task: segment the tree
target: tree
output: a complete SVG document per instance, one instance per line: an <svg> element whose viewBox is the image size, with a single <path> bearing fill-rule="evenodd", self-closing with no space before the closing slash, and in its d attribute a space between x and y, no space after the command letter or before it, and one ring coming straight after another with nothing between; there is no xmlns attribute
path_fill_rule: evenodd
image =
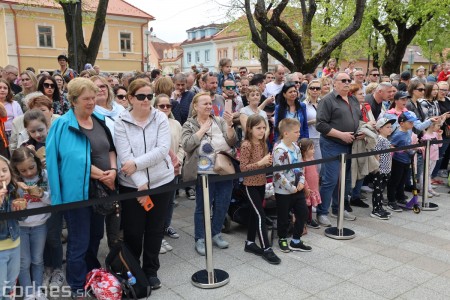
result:
<svg viewBox="0 0 450 300"><path fill-rule="evenodd" d="M95 64L106 22L106 17L109 0L98 0L98 4L96 8L95 20L90 40L88 45L85 44L82 26L83 22L82 10L82 5L81 0L57 0L63 9L66 28L66 38L69 46L68 49L68 55L70 66L75 67L75 55L76 53L77 68L77 72L81 71L86 62L87 63ZM76 45L74 45L73 40L74 34L76 38ZM87 9L92 11L92 7Z"/></svg>
<svg viewBox="0 0 450 300"><path fill-rule="evenodd" d="M313 53L313 21L316 15L318 8L318 2L314 0L299 0L301 12L301 29L299 33L295 26L291 26L287 23L295 23L283 19L283 14L290 1L288 0L280 0L273 10L268 10L264 0L257 0L255 5L253 15L251 9L251 0L245 0L245 10L251 33L252 41L262 50L268 53L283 64L291 71L301 71L307 73L314 72L317 66L325 59L348 38L360 28L363 17L365 8L366 0L354 0L355 4L353 8L353 15L350 23L345 26L328 39L322 39L322 45L319 50ZM292 61L282 53L264 41L261 32L255 19L267 33L270 36L281 45L290 57ZM328 31L333 31L333 28L328 27ZM349 11L349 8L345 7L345 11ZM296 3L290 5L295 7ZM329 4L331 1L324 1ZM330 11L329 16L333 17ZM339 1L347 3L349 1ZM270 3L273 5L274 1Z"/></svg>

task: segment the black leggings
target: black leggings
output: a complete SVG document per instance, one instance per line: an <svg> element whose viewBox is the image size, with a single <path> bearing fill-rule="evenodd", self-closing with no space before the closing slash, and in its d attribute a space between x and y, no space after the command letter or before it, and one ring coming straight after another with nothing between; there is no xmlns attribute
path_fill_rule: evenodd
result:
<svg viewBox="0 0 450 300"><path fill-rule="evenodd" d="M387 197L389 203L393 203L399 200L403 200L404 194L404 190L410 165L409 163L403 163L394 159L392 161L391 176L388 182L387 187Z"/></svg>
<svg viewBox="0 0 450 300"><path fill-rule="evenodd" d="M382 207L383 192L389 179L390 173L386 174L384 174L377 172L379 173L374 174L373 177L373 188L374 190L372 194L372 200L373 212L379 211Z"/></svg>
<svg viewBox="0 0 450 300"><path fill-rule="evenodd" d="M308 208L306 202L305 196L303 190L294 194L285 195L281 194L275 194L276 199L277 211L277 218L278 238L287 238L288 231L289 225L289 213L292 209L295 217L293 236L294 239L300 239L304 229L304 227L308 217Z"/></svg>
<svg viewBox="0 0 450 300"><path fill-rule="evenodd" d="M269 244L266 222L266 218L264 210L262 206L263 201L265 192L265 185L260 186L245 186L245 191L250 203L252 208L250 211L249 219L247 236L247 240L254 242L257 234L260 241L261 248L266 249L270 247L270 242Z"/></svg>

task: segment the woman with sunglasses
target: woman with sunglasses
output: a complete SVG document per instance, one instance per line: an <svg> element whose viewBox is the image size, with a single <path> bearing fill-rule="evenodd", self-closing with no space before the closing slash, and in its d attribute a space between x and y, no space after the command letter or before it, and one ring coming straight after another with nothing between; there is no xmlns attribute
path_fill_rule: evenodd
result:
<svg viewBox="0 0 450 300"><path fill-rule="evenodd" d="M7 114L7 118L3 121L2 128L4 124L4 130L8 141L11 134L12 127L12 123L15 118L23 114L22 110L19 103L13 99L12 89L9 84L4 80L0 80L0 102L4 108L1 110L6 109ZM5 147L8 148L8 143L6 143Z"/></svg>
<svg viewBox="0 0 450 300"><path fill-rule="evenodd" d="M20 78L22 89L22 91L14 96L14 100L18 102L24 112L27 110L25 103L23 103L24 98L29 94L37 91L37 79L34 73L30 71L25 71L20 74Z"/></svg>
<svg viewBox="0 0 450 300"><path fill-rule="evenodd" d="M320 100L320 96L322 87L320 81L321 80L313 79L308 85L305 99L303 102L306 106L306 112L309 135L309 138L313 140L314 144L314 159L321 159L322 157L319 144L320 138L320 134L317 130L315 126L316 122L317 108L318 103ZM318 168L318 172L320 172L321 165L319 163Z"/></svg>
<svg viewBox="0 0 450 300"><path fill-rule="evenodd" d="M70 109L70 105L66 97L60 93L55 79L49 75L43 75L40 79L38 85L38 91L42 92L42 93L53 101L53 110L55 114L62 115L66 113Z"/></svg>
<svg viewBox="0 0 450 300"><path fill-rule="evenodd" d="M127 89L123 86L119 86L121 85L114 87L115 102L127 109L129 108L129 103L126 97L127 93Z"/></svg>
<svg viewBox="0 0 450 300"><path fill-rule="evenodd" d="M174 170L169 153L171 142L169 122L167 116L159 110L152 108L153 92L151 84L142 79L135 79L128 87L128 99L132 107L130 111L124 110L119 116L115 123L115 142L119 160L122 166L119 173L119 193L126 193L151 190L156 188L170 186L174 181ZM142 268L148 279L152 289L161 288L161 283L157 276L157 272L160 266L159 261L159 255L164 234L164 225L173 190L127 200L122 202L122 224L124 240L137 260L139 261L143 251ZM153 208L148 207L151 202L154 204Z"/></svg>

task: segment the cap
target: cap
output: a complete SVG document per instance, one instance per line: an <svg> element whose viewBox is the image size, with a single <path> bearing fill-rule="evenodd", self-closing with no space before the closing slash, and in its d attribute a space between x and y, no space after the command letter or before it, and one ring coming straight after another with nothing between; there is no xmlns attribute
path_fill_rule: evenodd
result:
<svg viewBox="0 0 450 300"><path fill-rule="evenodd" d="M408 80L412 77L411 76L410 72L406 71L405 71L401 73L400 78L403 80Z"/></svg>
<svg viewBox="0 0 450 300"><path fill-rule="evenodd" d="M407 92L401 91L397 91L399 92L396 92L394 96L394 100L404 99L406 98L410 98L409 94Z"/></svg>
<svg viewBox="0 0 450 300"><path fill-rule="evenodd" d="M397 121L394 119L381 118L377 121L376 125L376 129L380 129L381 128L387 124L393 124Z"/></svg>
<svg viewBox="0 0 450 300"><path fill-rule="evenodd" d="M399 123L408 121L409 122L413 122L418 120L418 119L414 113L409 111L405 111L407 112L403 112L398 118L398 121Z"/></svg>

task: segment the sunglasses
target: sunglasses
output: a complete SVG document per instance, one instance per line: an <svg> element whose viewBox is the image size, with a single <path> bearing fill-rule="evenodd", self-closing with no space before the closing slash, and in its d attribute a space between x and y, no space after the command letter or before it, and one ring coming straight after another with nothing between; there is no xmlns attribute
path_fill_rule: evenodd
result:
<svg viewBox="0 0 450 300"><path fill-rule="evenodd" d="M150 102L153 98L153 94L149 94L145 95L146 94L135 94L137 95L133 95L135 96L137 100L142 101L143 101L147 98Z"/></svg>
<svg viewBox="0 0 450 300"><path fill-rule="evenodd" d="M380 74L369 74L376 77L380 76Z"/></svg>
<svg viewBox="0 0 450 300"><path fill-rule="evenodd" d="M158 105L158 108L163 109L168 109L172 108L172 105L170 104L162 104Z"/></svg>
<svg viewBox="0 0 450 300"><path fill-rule="evenodd" d="M349 84L353 81L350 79L343 79L339 81L343 82L341 83L347 83Z"/></svg>
<svg viewBox="0 0 450 300"><path fill-rule="evenodd" d="M294 84L300 84L300 81L293 81Z"/></svg>
<svg viewBox="0 0 450 300"><path fill-rule="evenodd" d="M246 74L246 71L239 71L240 74Z"/></svg>
<svg viewBox="0 0 450 300"><path fill-rule="evenodd" d="M50 89L54 89L55 87L55 85L50 83L45 83L43 84L44 88Z"/></svg>
<svg viewBox="0 0 450 300"><path fill-rule="evenodd" d="M123 100L126 96L127 95L116 95L116 96L119 100Z"/></svg>
<svg viewBox="0 0 450 300"><path fill-rule="evenodd" d="M424 92L425 90L425 88L417 88L419 89L415 89L420 92Z"/></svg>
<svg viewBox="0 0 450 300"><path fill-rule="evenodd" d="M319 91L321 90L321 87L309 87L310 90Z"/></svg>
<svg viewBox="0 0 450 300"><path fill-rule="evenodd" d="M234 90L236 86L224 86L226 90Z"/></svg>

